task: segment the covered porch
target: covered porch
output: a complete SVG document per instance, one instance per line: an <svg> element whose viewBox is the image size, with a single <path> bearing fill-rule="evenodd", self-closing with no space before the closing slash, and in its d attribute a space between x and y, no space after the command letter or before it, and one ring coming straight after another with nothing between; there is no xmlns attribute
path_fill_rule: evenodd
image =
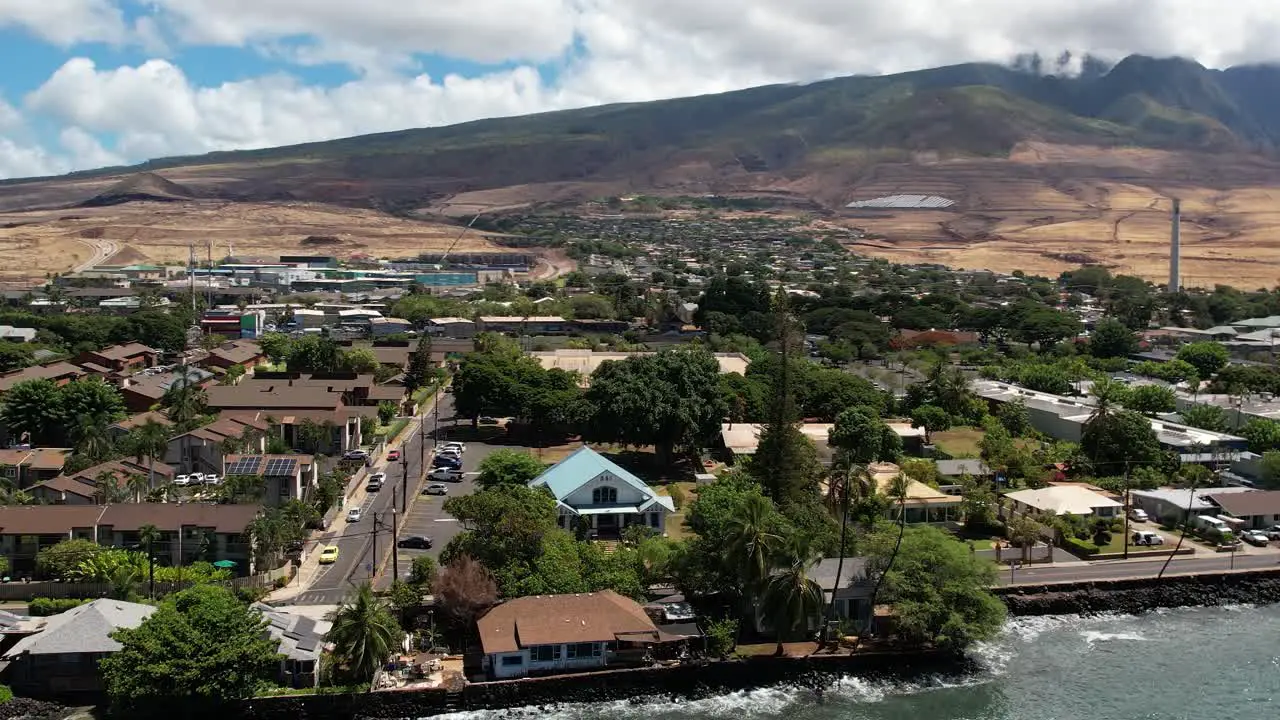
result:
<svg viewBox="0 0 1280 720"><path fill-rule="evenodd" d="M657 510L643 510L638 506L602 507L575 509L564 506L560 507L559 527L573 533L585 522L589 539L619 540L625 528L635 525L642 525L650 528L658 534L662 534L662 513Z"/></svg>

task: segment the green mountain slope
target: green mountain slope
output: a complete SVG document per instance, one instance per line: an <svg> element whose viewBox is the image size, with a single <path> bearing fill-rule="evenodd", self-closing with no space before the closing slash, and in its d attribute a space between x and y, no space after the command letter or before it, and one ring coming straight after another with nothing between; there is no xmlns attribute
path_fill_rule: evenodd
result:
<svg viewBox="0 0 1280 720"><path fill-rule="evenodd" d="M316 180L366 183L342 197L347 202L365 193L371 198L403 198L529 183L638 177L695 160L737 172L777 172L803 167L807 159L836 150L864 148L938 152L948 156L1000 156L1023 140L1096 145L1132 145L1179 149L1241 149L1269 151L1280 139L1280 68L1264 66L1211 71L1192 61L1133 56L1105 72L1076 78L1037 75L991 64L965 64L879 77L854 76L801 85L775 85L719 94L652 102L614 105L379 134L279 148L155 160L129 170L157 170L211 164L238 166L254 180L236 191L246 198L260 195L270 183L289 185L295 196L310 197L307 184Z"/></svg>

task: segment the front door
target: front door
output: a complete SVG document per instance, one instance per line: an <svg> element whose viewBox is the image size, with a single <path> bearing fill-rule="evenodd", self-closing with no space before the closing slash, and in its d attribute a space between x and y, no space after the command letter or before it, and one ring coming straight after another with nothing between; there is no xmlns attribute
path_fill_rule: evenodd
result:
<svg viewBox="0 0 1280 720"><path fill-rule="evenodd" d="M619 530L618 516L613 514L603 514L597 516L597 536L603 538L617 538Z"/></svg>

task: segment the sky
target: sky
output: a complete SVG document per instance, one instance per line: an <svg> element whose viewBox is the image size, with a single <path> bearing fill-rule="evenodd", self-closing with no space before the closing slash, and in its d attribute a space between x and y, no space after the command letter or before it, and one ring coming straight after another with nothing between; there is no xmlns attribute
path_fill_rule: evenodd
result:
<svg viewBox="0 0 1280 720"><path fill-rule="evenodd" d="M805 82L839 75L888 73L968 61L1008 62L1020 53L1039 52L1054 58L1065 50L1116 59L1131 53L1191 57L1212 68L1280 59L1280 4L1272 0L0 0L0 178L36 176L215 150L258 148L572 107L708 93L779 82Z"/></svg>

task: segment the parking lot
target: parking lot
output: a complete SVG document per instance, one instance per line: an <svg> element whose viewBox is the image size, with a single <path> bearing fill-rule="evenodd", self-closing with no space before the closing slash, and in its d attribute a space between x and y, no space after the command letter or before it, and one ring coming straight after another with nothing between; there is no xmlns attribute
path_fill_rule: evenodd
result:
<svg viewBox="0 0 1280 720"><path fill-rule="evenodd" d="M474 482L479 464L487 455L501 447L477 442L467 442L463 460L463 477L461 481L443 483L449 488L446 496L419 494L411 501L408 511L408 516L400 530L400 540L417 535L431 538L433 547L429 550L396 548L400 576L407 577L414 557L426 554L438 559L441 552L451 539L462 531L460 524L442 509L446 497L470 494L474 489ZM392 579L392 568L389 562L376 584L379 589L389 587ZM423 488L437 481L428 480L423 483Z"/></svg>
<svg viewBox="0 0 1280 720"><path fill-rule="evenodd" d="M1140 522L1131 520L1129 524L1131 534L1140 530L1151 531L1164 538L1164 545L1152 547L1130 547L1135 550L1143 550L1170 549L1178 543L1180 532L1162 530L1156 522ZM1236 552L1240 554L1261 555L1274 555L1280 558L1280 541L1271 541L1265 546L1257 546L1247 543L1242 543ZM1193 548L1197 556L1210 556L1219 553L1218 549L1211 544L1188 533L1182 545L1183 548Z"/></svg>

